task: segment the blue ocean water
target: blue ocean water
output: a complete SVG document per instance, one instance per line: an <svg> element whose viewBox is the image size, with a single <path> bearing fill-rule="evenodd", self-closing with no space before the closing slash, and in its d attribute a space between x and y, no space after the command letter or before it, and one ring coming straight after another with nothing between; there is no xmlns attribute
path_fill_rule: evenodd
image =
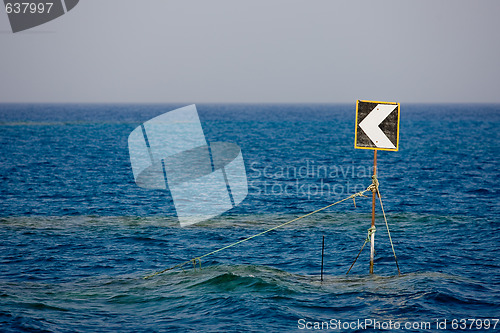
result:
<svg viewBox="0 0 500 333"><path fill-rule="evenodd" d="M182 105L42 105L4 104L0 106L0 330L8 332L128 332L197 331L215 332L268 331L308 331L316 322L333 331L373 331L374 326L342 326L338 323L377 322L381 325L398 322L407 331L418 332L463 329L464 322L468 330L500 331L500 208L499 199L500 105L401 105L400 151L377 153L380 189L402 275L398 276L379 206L377 216L375 275L368 275L369 252L366 247L349 275L345 274L364 242L370 223L371 198L357 198L355 207L351 200L226 250L202 259L202 270L189 268L167 272L145 280L144 276L201 255L327 205L366 188L371 182L373 151L354 149L354 105L197 105L206 140L233 142L241 147L249 183L249 195L238 207L216 218L188 228L179 228L171 196L166 191L140 189L134 182L127 147L128 134L143 122ZM320 282L321 242L325 235L324 282Z"/></svg>

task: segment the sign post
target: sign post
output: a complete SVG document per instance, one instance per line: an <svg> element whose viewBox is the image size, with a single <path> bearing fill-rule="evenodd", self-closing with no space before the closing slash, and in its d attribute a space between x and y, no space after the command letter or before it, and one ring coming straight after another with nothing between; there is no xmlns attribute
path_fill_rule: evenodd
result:
<svg viewBox="0 0 500 333"><path fill-rule="evenodd" d="M375 227L375 216L376 196L376 192L372 190L372 208L371 225L370 246L370 266L369 270L370 274L373 274L374 268L374 261L375 249L374 245L375 237L375 232L373 231ZM374 165L373 176L376 177L377 159L377 150L374 150Z"/></svg>
<svg viewBox="0 0 500 333"><path fill-rule="evenodd" d="M373 181L378 187L377 174L377 150L397 151L399 142L399 130L400 104L392 102L382 102L358 100L356 106L355 149L370 149L374 150L374 158ZM371 244L370 251L370 274L373 274L374 269L375 241L375 211L377 190L372 190L372 207L371 226L369 235Z"/></svg>

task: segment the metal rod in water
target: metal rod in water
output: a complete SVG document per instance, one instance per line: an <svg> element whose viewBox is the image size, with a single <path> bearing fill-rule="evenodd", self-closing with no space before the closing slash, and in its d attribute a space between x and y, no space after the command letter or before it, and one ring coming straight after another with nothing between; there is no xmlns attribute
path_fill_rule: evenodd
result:
<svg viewBox="0 0 500 333"><path fill-rule="evenodd" d="M323 235L322 241L322 245L321 262L321 281L323 281L323 272L324 256L324 250L325 240L325 236Z"/></svg>

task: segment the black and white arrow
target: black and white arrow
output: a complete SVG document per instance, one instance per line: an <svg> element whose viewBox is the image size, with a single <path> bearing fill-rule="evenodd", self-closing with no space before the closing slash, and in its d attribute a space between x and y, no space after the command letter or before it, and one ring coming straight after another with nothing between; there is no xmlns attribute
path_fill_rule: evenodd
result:
<svg viewBox="0 0 500 333"><path fill-rule="evenodd" d="M397 108L397 105L387 104L378 104L359 124L360 127L375 145L379 148L392 149L397 149L394 145L390 140L384 133L379 126L389 114Z"/></svg>

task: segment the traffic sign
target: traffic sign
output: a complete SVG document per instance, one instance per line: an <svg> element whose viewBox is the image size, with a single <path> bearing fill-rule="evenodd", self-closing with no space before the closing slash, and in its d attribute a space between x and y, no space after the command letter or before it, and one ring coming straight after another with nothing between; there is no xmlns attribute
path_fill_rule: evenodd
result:
<svg viewBox="0 0 500 333"><path fill-rule="evenodd" d="M399 142L399 129L400 107L400 103L390 102L366 101L358 100L356 106L355 148L362 149L384 150L397 151Z"/></svg>

